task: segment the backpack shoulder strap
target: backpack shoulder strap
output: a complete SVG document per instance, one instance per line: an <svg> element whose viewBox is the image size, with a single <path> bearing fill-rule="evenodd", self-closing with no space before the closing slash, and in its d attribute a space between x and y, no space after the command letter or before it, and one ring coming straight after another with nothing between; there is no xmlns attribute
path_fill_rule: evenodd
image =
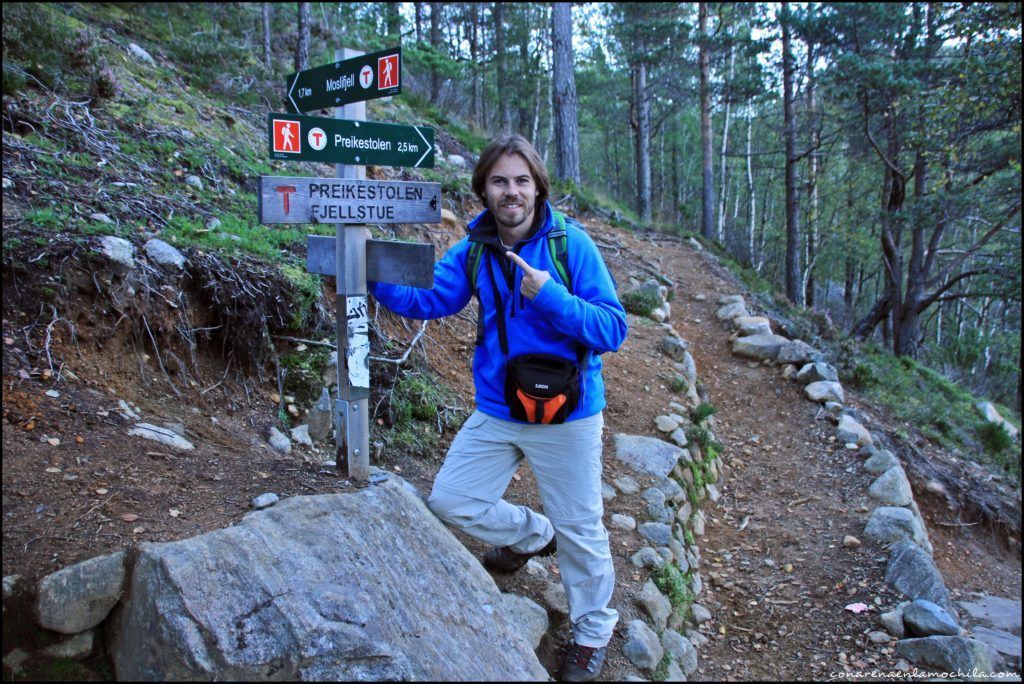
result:
<svg viewBox="0 0 1024 684"><path fill-rule="evenodd" d="M553 211L553 218L555 226L548 234L547 241L550 254L560 277L569 292L573 293L571 274L568 265L568 255L566 223L566 217L561 212Z"/></svg>
<svg viewBox="0 0 1024 684"><path fill-rule="evenodd" d="M475 294L478 290L477 283L481 261L485 248L485 244L478 242L471 242L466 262L466 270L472 290Z"/></svg>

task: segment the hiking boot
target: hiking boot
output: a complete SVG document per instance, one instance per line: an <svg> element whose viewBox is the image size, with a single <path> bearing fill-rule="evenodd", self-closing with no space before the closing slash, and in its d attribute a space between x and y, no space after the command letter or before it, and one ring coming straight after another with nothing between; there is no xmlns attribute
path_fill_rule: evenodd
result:
<svg viewBox="0 0 1024 684"><path fill-rule="evenodd" d="M599 676L604 663L607 650L607 646L599 647L588 647L580 645L574 642L567 653L559 674L559 680L563 682L579 682L592 681Z"/></svg>
<svg viewBox="0 0 1024 684"><path fill-rule="evenodd" d="M497 547L485 553L482 560L485 567L496 572L505 573L513 573L520 569L534 556L550 555L556 551L556 540L554 535L550 542L540 550L532 553L519 553L514 551L509 547Z"/></svg>

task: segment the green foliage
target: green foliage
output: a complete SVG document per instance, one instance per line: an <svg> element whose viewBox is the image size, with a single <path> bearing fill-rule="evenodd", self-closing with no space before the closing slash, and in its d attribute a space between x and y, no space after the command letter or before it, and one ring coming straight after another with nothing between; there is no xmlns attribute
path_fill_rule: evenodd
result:
<svg viewBox="0 0 1024 684"><path fill-rule="evenodd" d="M65 91L69 85L68 80L77 79L73 69L87 65L88 55L81 55L83 39L79 36L84 32L84 25L66 15L60 6L52 3L3 3L3 50L4 94L13 94L29 83L39 83L52 90ZM80 74L77 80L81 83ZM9 81L9 75L14 77Z"/></svg>
<svg viewBox="0 0 1024 684"><path fill-rule="evenodd" d="M696 423L700 423L710 416L717 412L717 408L708 402L702 402L691 411L691 418Z"/></svg>
<svg viewBox="0 0 1024 684"><path fill-rule="evenodd" d="M400 373L390 393L389 420L391 427L382 434L384 441L406 452L425 457L434 450L439 435L438 426L444 427L448 422L444 407L453 403L451 392L427 370L412 370Z"/></svg>
<svg viewBox="0 0 1024 684"><path fill-rule="evenodd" d="M705 471L703 465L692 460L688 465L693 477L693 489L696 494L701 491L706 483Z"/></svg>
<svg viewBox="0 0 1024 684"><path fill-rule="evenodd" d="M646 288L642 287L635 290L625 293L621 297L621 301L625 309L629 312L639 316L647 316L656 308L660 305L661 301L660 295L656 288Z"/></svg>
<svg viewBox="0 0 1024 684"><path fill-rule="evenodd" d="M774 285L760 275L752 268L745 267L725 252L721 248L716 246L714 250L719 257L720 262L732 273L739 278L747 289L753 292L771 294L774 290Z"/></svg>
<svg viewBox="0 0 1024 684"><path fill-rule="evenodd" d="M326 370L330 351L324 347L312 347L303 351L291 351L280 356L278 362L285 374L284 389L285 393L295 396L298 404L303 405L311 404L319 398L323 387L323 376Z"/></svg>
<svg viewBox="0 0 1024 684"><path fill-rule="evenodd" d="M221 224L215 231L207 230L201 217L176 216L171 219L168 226L163 232L162 239L178 247L195 246L206 249L216 249L229 254L240 252L257 256L269 262L280 262L288 258L293 245L305 243L306 231L301 230L302 226L264 226L256 222L255 211L243 218L238 214L223 214L219 216ZM245 193L242 202L251 200L253 208L256 204L255 196ZM309 290L313 281L297 281Z"/></svg>
<svg viewBox="0 0 1024 684"><path fill-rule="evenodd" d="M669 390L674 393L683 393L687 391L689 384L686 378L680 375L675 375L669 383Z"/></svg>
<svg viewBox="0 0 1024 684"><path fill-rule="evenodd" d="M665 651L662 658L654 670L651 676L652 681L664 681L668 675L668 668L672 661L672 655L667 651Z"/></svg>
<svg viewBox="0 0 1024 684"><path fill-rule="evenodd" d="M852 373L848 379L851 385L860 389L866 389L878 384L878 380L871 365L862 363L858 363L853 369Z"/></svg>
<svg viewBox="0 0 1024 684"><path fill-rule="evenodd" d="M470 124L461 123L453 120L448 123L446 130L470 151L478 155L490 140L490 136L485 132Z"/></svg>
<svg viewBox="0 0 1024 684"><path fill-rule="evenodd" d="M281 271L292 286L292 297L296 305L292 324L292 328L301 329L307 327L312 317L312 310L320 295L321 289L321 279L319 275L307 272L304 266L300 266L293 263L281 265Z"/></svg>
<svg viewBox="0 0 1024 684"><path fill-rule="evenodd" d="M1014 440L1003 426L995 423L985 422L977 430L978 436L984 449L990 456L997 457L1001 456L1004 452L1009 451L1014 445Z"/></svg>
<svg viewBox="0 0 1024 684"><path fill-rule="evenodd" d="M840 369L843 380L858 388L870 399L885 407L894 418L908 426L913 426L929 438L948 448L985 463L999 467L1016 478L1020 477L1020 460L1007 450L998 448L1001 439L990 431L975 409L976 398L944 376L907 357L895 357L874 345L868 345L854 358L848 359L846 366Z"/></svg>
<svg viewBox="0 0 1024 684"><path fill-rule="evenodd" d="M690 605L694 602L695 598L690 588L692 578L689 572L683 573L675 563L670 562L664 565L654 574L653 579L656 586L669 600L674 610L687 611Z"/></svg>
<svg viewBox="0 0 1024 684"><path fill-rule="evenodd" d="M67 228L70 218L64 210L53 206L34 208L27 210L24 218L27 224L44 230L55 231Z"/></svg>

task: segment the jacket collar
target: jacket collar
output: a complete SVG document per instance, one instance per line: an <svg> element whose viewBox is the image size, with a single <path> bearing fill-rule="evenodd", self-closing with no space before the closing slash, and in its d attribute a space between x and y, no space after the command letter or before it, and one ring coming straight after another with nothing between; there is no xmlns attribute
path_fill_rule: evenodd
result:
<svg viewBox="0 0 1024 684"><path fill-rule="evenodd" d="M468 224L469 242L478 242L498 248L502 245L492 213L489 209L485 209ZM521 241L524 242L532 240L539 236L546 235L553 228L553 215L549 202L545 200L543 205L537 213L538 218L529 234Z"/></svg>

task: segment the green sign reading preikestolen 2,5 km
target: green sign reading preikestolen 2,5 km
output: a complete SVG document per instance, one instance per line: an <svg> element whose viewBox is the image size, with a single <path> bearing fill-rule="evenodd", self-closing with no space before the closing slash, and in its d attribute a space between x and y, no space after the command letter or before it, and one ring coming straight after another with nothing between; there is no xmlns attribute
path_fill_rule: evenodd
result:
<svg viewBox="0 0 1024 684"><path fill-rule="evenodd" d="M375 165L430 168L434 167L434 130L429 127L379 123L297 115L271 113L268 117L268 144L271 158L355 165Z"/></svg>
<svg viewBox="0 0 1024 684"><path fill-rule="evenodd" d="M287 95L287 105L293 108L295 112L300 113L388 96L395 95L401 92L401 48L397 47L368 54L295 73L288 76L286 81Z"/></svg>

